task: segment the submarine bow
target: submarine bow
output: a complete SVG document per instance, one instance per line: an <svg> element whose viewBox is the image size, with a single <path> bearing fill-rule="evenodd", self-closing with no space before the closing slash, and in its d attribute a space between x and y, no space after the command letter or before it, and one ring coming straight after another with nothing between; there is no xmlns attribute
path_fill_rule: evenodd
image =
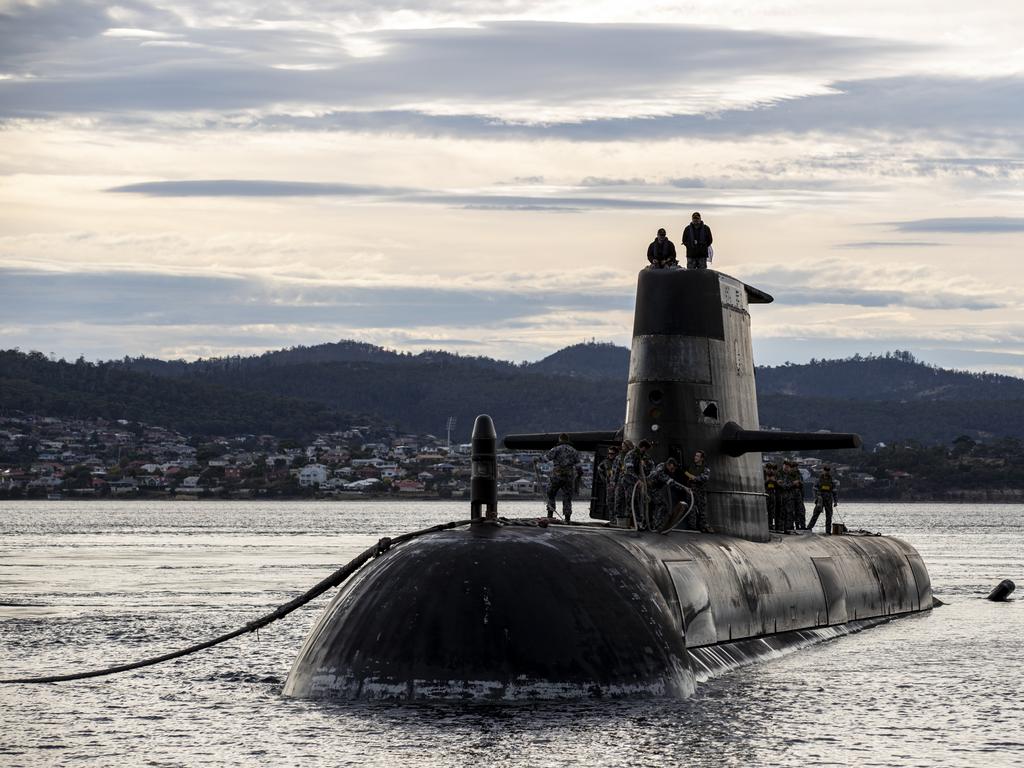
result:
<svg viewBox="0 0 1024 768"><path fill-rule="evenodd" d="M687 696L694 689L687 653L670 608L653 581L625 550L612 543L561 527L507 526L483 523L464 530L433 536L391 552L335 599L305 643L286 684L286 695L333 698L474 699L574 698L594 696Z"/></svg>

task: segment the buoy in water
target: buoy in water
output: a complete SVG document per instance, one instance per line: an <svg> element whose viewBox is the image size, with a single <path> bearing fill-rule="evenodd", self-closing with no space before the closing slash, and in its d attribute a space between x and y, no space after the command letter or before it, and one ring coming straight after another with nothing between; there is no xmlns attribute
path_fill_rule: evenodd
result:
<svg viewBox="0 0 1024 768"><path fill-rule="evenodd" d="M999 602L1007 600L1009 596L1015 589L1015 583L1009 579L1004 579L991 592L986 599Z"/></svg>

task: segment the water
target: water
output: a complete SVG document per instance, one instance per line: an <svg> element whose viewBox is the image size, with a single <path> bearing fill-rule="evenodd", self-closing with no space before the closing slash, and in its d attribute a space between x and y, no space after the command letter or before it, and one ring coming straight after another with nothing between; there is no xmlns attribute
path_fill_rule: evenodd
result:
<svg viewBox="0 0 1024 768"><path fill-rule="evenodd" d="M999 605L981 599L1001 578L1013 578L1024 591L1024 506L845 504L839 508L849 524L901 536L919 549L930 569L935 594L949 604L926 615L911 617L726 674L701 685L689 701L562 702L508 706L333 704L286 699L279 693L293 657L330 594L260 632L174 662L131 673L59 685L0 687L0 765L266 766L593 766L1024 766L1024 599ZM466 516L464 503L61 502L0 502L0 676L51 674L105 666L170 651L241 625L296 595L381 537ZM537 505L502 504L503 515L534 514Z"/></svg>

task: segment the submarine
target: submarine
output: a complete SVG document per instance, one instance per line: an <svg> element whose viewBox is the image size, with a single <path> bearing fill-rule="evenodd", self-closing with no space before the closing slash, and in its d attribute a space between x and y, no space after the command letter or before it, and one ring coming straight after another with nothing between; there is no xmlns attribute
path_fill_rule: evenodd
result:
<svg viewBox="0 0 1024 768"><path fill-rule="evenodd" d="M492 700L653 697L685 698L705 679L724 670L932 608L931 582L925 564L914 548L899 539L873 534L782 534L769 531L760 452L857 447L861 442L855 434L761 431L758 418L750 326L750 305L771 303L773 296L718 271L649 267L638 276L624 423L608 431L568 433L576 448L594 452L595 465L622 439L650 441L655 461L704 451L712 474L706 486L706 512L713 534L675 527L661 532L640 530L626 519L611 519L601 493L592 494L589 521L567 523L505 519L497 516L495 427L487 415L474 424L470 524L401 543L356 573L325 609L299 651L283 688L286 696L323 699ZM505 448L543 450L557 444L559 432L505 436Z"/></svg>

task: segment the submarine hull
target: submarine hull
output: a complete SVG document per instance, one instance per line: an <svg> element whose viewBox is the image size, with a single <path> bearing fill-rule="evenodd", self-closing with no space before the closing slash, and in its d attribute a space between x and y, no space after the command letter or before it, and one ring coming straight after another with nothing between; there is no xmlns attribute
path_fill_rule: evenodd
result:
<svg viewBox="0 0 1024 768"><path fill-rule="evenodd" d="M331 603L304 644L285 684L286 696L338 699L456 699L499 700L604 697L687 697L712 668L734 666L753 657L847 633L894 617L932 608L928 573L915 550L897 539L874 536L773 536L768 542L751 542L727 536L674 531L666 535L584 526L504 526L486 524L430 536L399 547L368 566Z"/></svg>

